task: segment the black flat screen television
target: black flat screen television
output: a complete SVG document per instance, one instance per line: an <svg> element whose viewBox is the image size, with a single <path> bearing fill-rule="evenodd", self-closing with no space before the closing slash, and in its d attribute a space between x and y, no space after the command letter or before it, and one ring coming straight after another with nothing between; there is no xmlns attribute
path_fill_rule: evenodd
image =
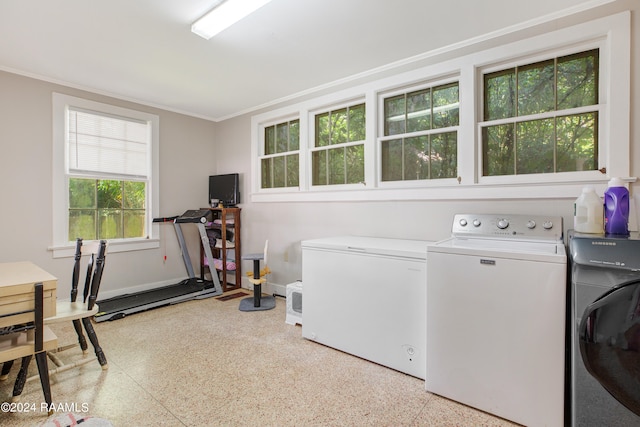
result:
<svg viewBox="0 0 640 427"><path fill-rule="evenodd" d="M233 207L240 203L239 180L239 173L233 173L231 174L225 174L209 176L209 203L213 199L217 199L226 207Z"/></svg>

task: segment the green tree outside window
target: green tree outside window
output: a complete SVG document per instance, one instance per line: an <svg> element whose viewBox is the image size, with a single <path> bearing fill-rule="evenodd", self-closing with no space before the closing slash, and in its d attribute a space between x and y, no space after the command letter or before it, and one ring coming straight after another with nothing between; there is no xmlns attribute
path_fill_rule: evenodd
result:
<svg viewBox="0 0 640 427"><path fill-rule="evenodd" d="M484 122L482 129L483 176L490 176L596 170L598 154L597 128L598 124L598 75L599 53L597 49L508 69L484 75ZM594 106L592 111L584 111L586 107Z"/></svg>
<svg viewBox="0 0 640 427"><path fill-rule="evenodd" d="M78 236L88 240L101 239L116 239L142 237L146 236L145 214L146 192L146 186L144 182L79 178L69 178L69 241L75 240Z"/></svg>
<svg viewBox="0 0 640 427"><path fill-rule="evenodd" d="M293 120L266 127L264 131L264 155L261 161L261 189L272 188L295 187L299 187L299 120Z"/></svg>
<svg viewBox="0 0 640 427"><path fill-rule="evenodd" d="M457 131L450 129L459 125L459 86L457 82L423 89L387 98L384 101L384 137L398 135L398 138L384 138L381 142L381 151L382 181L397 181L453 178L457 177Z"/></svg>
<svg viewBox="0 0 640 427"><path fill-rule="evenodd" d="M365 103L330 111L315 116L315 148L312 152L312 185L329 185L352 184L364 182L364 143L366 132Z"/></svg>

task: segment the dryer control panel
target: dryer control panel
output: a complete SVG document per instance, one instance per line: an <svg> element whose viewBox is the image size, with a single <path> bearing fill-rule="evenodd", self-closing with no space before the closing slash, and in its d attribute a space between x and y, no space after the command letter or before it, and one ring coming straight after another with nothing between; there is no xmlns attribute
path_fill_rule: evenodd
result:
<svg viewBox="0 0 640 427"><path fill-rule="evenodd" d="M459 238L492 238L514 240L529 240L555 242L563 240L563 224L561 216L522 215L507 214L455 214L452 228L452 235Z"/></svg>
<svg viewBox="0 0 640 427"><path fill-rule="evenodd" d="M640 257L637 256L640 251L640 233L636 232L631 232L629 236L587 234L575 232L574 230L568 230L568 244L574 265L591 266L605 271L609 269L622 269L632 271L629 281L633 279L638 280L640 277L638 274L640 270Z"/></svg>

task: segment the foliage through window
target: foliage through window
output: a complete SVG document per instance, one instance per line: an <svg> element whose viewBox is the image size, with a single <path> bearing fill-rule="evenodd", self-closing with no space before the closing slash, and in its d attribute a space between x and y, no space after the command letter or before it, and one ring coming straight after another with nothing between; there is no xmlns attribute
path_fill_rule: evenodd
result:
<svg viewBox="0 0 640 427"><path fill-rule="evenodd" d="M145 208L146 184L142 182L99 179L70 178L69 183L69 239L81 236L85 239L110 239L143 237L145 228Z"/></svg>
<svg viewBox="0 0 640 427"><path fill-rule="evenodd" d="M598 114L599 50L588 51L490 73L484 75L484 121L482 125L482 144L483 176L511 175L596 170L598 166Z"/></svg>
<svg viewBox="0 0 640 427"><path fill-rule="evenodd" d="M264 128L264 154L261 160L261 188L299 187L299 143L300 139L299 130L299 119L286 122L266 127Z"/></svg>
<svg viewBox="0 0 640 427"><path fill-rule="evenodd" d="M457 132L456 128L459 124L459 86L457 82L397 95L384 99L384 136L381 140L382 181L423 180L428 179L453 178L457 176Z"/></svg>
<svg viewBox="0 0 640 427"><path fill-rule="evenodd" d="M91 111L69 108L66 135L68 190L68 240L72 241L79 237L90 240L95 239L121 239L146 237L147 199L149 164L150 127L147 122L107 115Z"/></svg>
<svg viewBox="0 0 640 427"><path fill-rule="evenodd" d="M365 103L347 107L322 113L315 116L315 143L311 153L312 161L312 186L323 185L354 184L364 182L364 141L366 137Z"/></svg>

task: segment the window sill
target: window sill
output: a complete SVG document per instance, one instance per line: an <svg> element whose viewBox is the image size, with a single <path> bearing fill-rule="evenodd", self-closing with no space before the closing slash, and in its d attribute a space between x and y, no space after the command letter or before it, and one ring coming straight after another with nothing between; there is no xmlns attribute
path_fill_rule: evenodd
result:
<svg viewBox="0 0 640 427"><path fill-rule="evenodd" d="M491 185L475 184L471 185L457 184L416 188L381 188L361 190L310 191L306 192L281 192L255 193L251 195L251 202L319 202L398 201L475 200L560 199L574 199L580 195L585 185L592 185L598 194L603 194L607 187L608 177L603 179L577 182L536 185L513 184ZM626 182L635 182L635 177L625 178Z"/></svg>
<svg viewBox="0 0 640 427"><path fill-rule="evenodd" d="M138 239L134 240L119 240L109 241L107 253L113 253L134 251L141 250L155 249L160 247L160 243L159 239ZM75 254L75 243L70 243L69 245L53 246L47 249L53 253L53 258L60 258L73 257Z"/></svg>

